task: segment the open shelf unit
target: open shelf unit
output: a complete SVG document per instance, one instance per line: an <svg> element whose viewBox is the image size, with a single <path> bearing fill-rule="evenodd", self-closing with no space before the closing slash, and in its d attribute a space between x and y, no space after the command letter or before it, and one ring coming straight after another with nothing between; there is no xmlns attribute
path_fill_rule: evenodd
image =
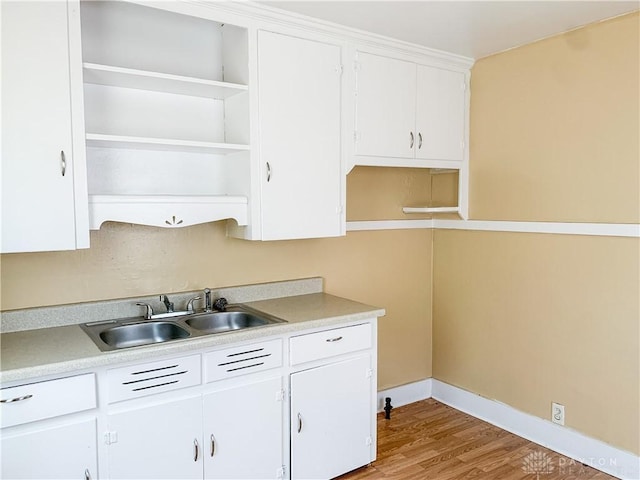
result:
<svg viewBox="0 0 640 480"><path fill-rule="evenodd" d="M164 10L162 4L153 7L123 2L81 2L87 169L89 189L90 228L98 229L105 220L168 227L184 226L230 218L245 226L248 220L248 186L237 178L248 170L250 150L249 135L248 37L246 28Z"/></svg>

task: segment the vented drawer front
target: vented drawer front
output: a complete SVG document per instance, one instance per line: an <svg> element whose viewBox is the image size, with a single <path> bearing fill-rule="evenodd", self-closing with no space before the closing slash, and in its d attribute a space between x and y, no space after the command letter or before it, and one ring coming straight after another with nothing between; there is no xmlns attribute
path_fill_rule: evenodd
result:
<svg viewBox="0 0 640 480"><path fill-rule="evenodd" d="M282 366L282 340L276 340L231 348L209 353L205 356L206 374L206 382L210 382L214 381L278 367Z"/></svg>
<svg viewBox="0 0 640 480"><path fill-rule="evenodd" d="M149 363L109 370L108 375L108 382L109 388L108 395L110 403L178 389L201 384L201 367L199 354L192 356Z"/></svg>
<svg viewBox="0 0 640 480"><path fill-rule="evenodd" d="M365 324L322 331L314 333L292 337L290 340L290 359L291 365L295 365L307 362L326 358L365 349L371 348L372 344L372 331L371 324Z"/></svg>
<svg viewBox="0 0 640 480"><path fill-rule="evenodd" d="M0 418L2 427L7 427L81 411L96 408L96 391L95 374L87 374L41 382L2 389L0 391Z"/></svg>

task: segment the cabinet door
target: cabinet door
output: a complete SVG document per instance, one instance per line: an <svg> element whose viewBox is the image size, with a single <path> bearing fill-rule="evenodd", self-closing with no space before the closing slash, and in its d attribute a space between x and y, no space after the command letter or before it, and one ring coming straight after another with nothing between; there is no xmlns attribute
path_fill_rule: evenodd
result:
<svg viewBox="0 0 640 480"><path fill-rule="evenodd" d="M410 62L370 54L358 53L357 65L356 132L355 154L360 155L388 157L413 158L416 140L415 123L416 65Z"/></svg>
<svg viewBox="0 0 640 480"><path fill-rule="evenodd" d="M203 474L202 421L202 402L199 396L111 414L107 417L110 441L108 448L108 457L109 479L201 479Z"/></svg>
<svg viewBox="0 0 640 480"><path fill-rule="evenodd" d="M342 186L340 129L341 103L341 50L339 46L264 31L260 31L258 38L258 67L260 154L262 182L261 213L262 239L269 240L337 236L342 234L341 190Z"/></svg>
<svg viewBox="0 0 640 480"><path fill-rule="evenodd" d="M416 129L418 133L418 142L415 156L420 159L462 161L464 152L465 114L465 77L463 73L425 66L418 66L417 110L416 117Z"/></svg>
<svg viewBox="0 0 640 480"><path fill-rule="evenodd" d="M283 464L283 416L282 379L278 377L211 393L204 396L205 479L276 479Z"/></svg>
<svg viewBox="0 0 640 480"><path fill-rule="evenodd" d="M2 1L1 5L2 59L2 153L1 184L2 223L1 252L76 249L76 219L74 189L74 157L84 156L82 149L74 150L72 140L72 117L69 33L73 26L69 24L68 8L75 8L79 36L79 17L77 2L51 1L32 2L16 1ZM83 221L87 230L81 235L88 248L88 213ZM86 205L86 178L84 199Z"/></svg>
<svg viewBox="0 0 640 480"><path fill-rule="evenodd" d="M97 478L96 427L95 419L65 425L34 430L17 435L3 435L0 443L1 449L1 478L10 479L84 479L87 475L91 478Z"/></svg>
<svg viewBox="0 0 640 480"><path fill-rule="evenodd" d="M370 356L366 355L349 360L296 373L291 375L291 471L292 479L329 479L369 463L375 458L372 452L372 418L375 414L373 408L370 366Z"/></svg>

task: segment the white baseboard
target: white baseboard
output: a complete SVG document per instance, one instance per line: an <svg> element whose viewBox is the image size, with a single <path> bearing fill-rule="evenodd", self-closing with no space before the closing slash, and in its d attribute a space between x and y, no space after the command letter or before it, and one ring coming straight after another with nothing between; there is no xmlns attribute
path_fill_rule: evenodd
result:
<svg viewBox="0 0 640 480"><path fill-rule="evenodd" d="M378 392L377 399L377 411L381 412L384 406L386 397L390 397L392 406L394 407L398 407L429 398L432 396L432 378L427 379L396 387Z"/></svg>
<svg viewBox="0 0 640 480"><path fill-rule="evenodd" d="M515 409L508 405L478 395L431 378L431 392L433 398L452 407L541 445L577 461L574 465L558 465L557 468L565 468L567 472L576 470L583 463L620 479L631 480L640 480L640 457L573 430Z"/></svg>

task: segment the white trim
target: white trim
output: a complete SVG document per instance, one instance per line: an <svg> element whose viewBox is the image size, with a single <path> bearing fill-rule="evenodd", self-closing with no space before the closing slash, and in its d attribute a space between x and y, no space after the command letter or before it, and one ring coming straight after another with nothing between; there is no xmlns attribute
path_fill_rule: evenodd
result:
<svg viewBox="0 0 640 480"><path fill-rule="evenodd" d="M426 229L433 228L433 219L425 219L423 220L391 220L369 221L348 221L346 231L388 230L409 229Z"/></svg>
<svg viewBox="0 0 640 480"><path fill-rule="evenodd" d="M385 390L379 391L377 395L377 411L379 412L383 411L386 397L390 397L392 407L398 407L412 403L430 398L432 395L432 378L423 380Z"/></svg>
<svg viewBox="0 0 640 480"><path fill-rule="evenodd" d="M536 222L512 221L450 220L446 219L424 219L420 220L388 220L366 221L351 221L346 224L346 231L390 230L403 229L443 229L502 232L531 233L574 235L640 238L640 224L588 223Z"/></svg>
<svg viewBox="0 0 640 480"><path fill-rule="evenodd" d="M450 220L442 219L433 219L433 229L449 229L506 232L559 234L580 235L626 237L640 238L640 224L587 223L538 222L509 221Z"/></svg>
<svg viewBox="0 0 640 480"><path fill-rule="evenodd" d="M550 421L519 411L508 405L489 399L432 378L432 394L433 398L450 406L538 444L604 472L622 479L636 480L640 478L640 457L568 428L554 424Z"/></svg>

